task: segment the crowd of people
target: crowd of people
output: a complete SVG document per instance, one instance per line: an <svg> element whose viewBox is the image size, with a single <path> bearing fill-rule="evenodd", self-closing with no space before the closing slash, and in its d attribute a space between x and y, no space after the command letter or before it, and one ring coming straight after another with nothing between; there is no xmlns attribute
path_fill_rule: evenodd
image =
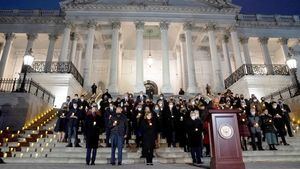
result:
<svg viewBox="0 0 300 169"><path fill-rule="evenodd" d="M153 153L155 148L159 148L162 139L167 139L167 147L182 147L186 152L190 152L194 164L202 164L202 156L210 156L209 127L210 116L208 114L208 110L213 109L234 109L239 110L238 117L239 130L241 141L241 147L244 151L248 150L247 146L250 142L253 150L263 150L262 141L267 141L270 150L277 150L275 146L279 144L278 137L280 137L283 145L288 145L285 138L288 133L291 138L293 135L289 118L290 109L282 100L267 102L264 98L258 99L253 95L248 100L242 95L235 95L229 90L223 94L219 94L213 97L209 93L205 96L200 94L192 98L185 99L183 95L166 97L161 93L156 101L152 100L141 91L135 99L133 94L129 93L124 94L124 96L113 99L107 89L98 105L94 100L88 102L83 95L80 97L76 94L73 99L68 96L66 101L58 112L58 118L55 130L59 134L58 142L67 142L67 147L80 147L80 142L85 142L87 150L86 161L86 165L94 165L99 144L99 135L105 133L106 138L105 141L106 147L111 147L111 165L122 165L122 149L126 146L131 147L134 145L129 144L129 140L134 139L136 148L142 148L142 154L141 158L146 158L146 165L153 165ZM84 136L84 140L78 140L78 134L79 130ZM118 148L118 163L116 163L115 152ZM202 152L205 147L205 153Z"/></svg>

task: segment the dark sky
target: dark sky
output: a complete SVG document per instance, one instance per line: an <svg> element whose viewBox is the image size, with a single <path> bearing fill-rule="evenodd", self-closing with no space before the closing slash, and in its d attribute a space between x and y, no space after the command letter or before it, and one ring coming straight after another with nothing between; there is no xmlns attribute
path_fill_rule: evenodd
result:
<svg viewBox="0 0 300 169"><path fill-rule="evenodd" d="M272 14L293 15L300 15L300 0L233 0L234 3L240 6L242 6L242 13L249 14ZM59 0L0 0L0 9L59 9L59 3L58 5Z"/></svg>

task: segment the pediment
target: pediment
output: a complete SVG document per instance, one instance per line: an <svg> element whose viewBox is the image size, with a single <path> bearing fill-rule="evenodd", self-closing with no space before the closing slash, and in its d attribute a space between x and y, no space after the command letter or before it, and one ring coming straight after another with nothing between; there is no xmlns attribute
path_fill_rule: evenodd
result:
<svg viewBox="0 0 300 169"><path fill-rule="evenodd" d="M118 5L127 6L141 6L145 7L150 6L159 6L180 7L186 7L201 8L222 9L226 8L227 9L233 9L240 10L240 7L235 5L231 3L231 0L65 0L60 3L62 8L69 6L81 6L90 5L88 6L95 5L93 6L102 5L113 5L120 6Z"/></svg>

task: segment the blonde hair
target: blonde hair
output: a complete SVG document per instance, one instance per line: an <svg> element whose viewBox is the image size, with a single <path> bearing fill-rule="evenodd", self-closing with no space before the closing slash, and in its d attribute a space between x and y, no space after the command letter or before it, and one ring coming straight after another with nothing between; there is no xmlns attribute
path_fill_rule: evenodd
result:
<svg viewBox="0 0 300 169"><path fill-rule="evenodd" d="M152 115L151 111L145 111L145 114L144 119L147 119L147 116L150 114L152 118Z"/></svg>

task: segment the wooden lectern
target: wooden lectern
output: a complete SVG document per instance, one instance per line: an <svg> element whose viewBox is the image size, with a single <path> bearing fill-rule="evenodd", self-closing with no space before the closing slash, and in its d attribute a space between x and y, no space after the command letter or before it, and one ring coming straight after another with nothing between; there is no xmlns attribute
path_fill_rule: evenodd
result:
<svg viewBox="0 0 300 169"><path fill-rule="evenodd" d="M210 169L245 169L245 165L243 161L242 151L241 149L239 131L238 127L237 116L238 110L209 110L210 115L211 119L209 128L211 149L211 160Z"/></svg>

